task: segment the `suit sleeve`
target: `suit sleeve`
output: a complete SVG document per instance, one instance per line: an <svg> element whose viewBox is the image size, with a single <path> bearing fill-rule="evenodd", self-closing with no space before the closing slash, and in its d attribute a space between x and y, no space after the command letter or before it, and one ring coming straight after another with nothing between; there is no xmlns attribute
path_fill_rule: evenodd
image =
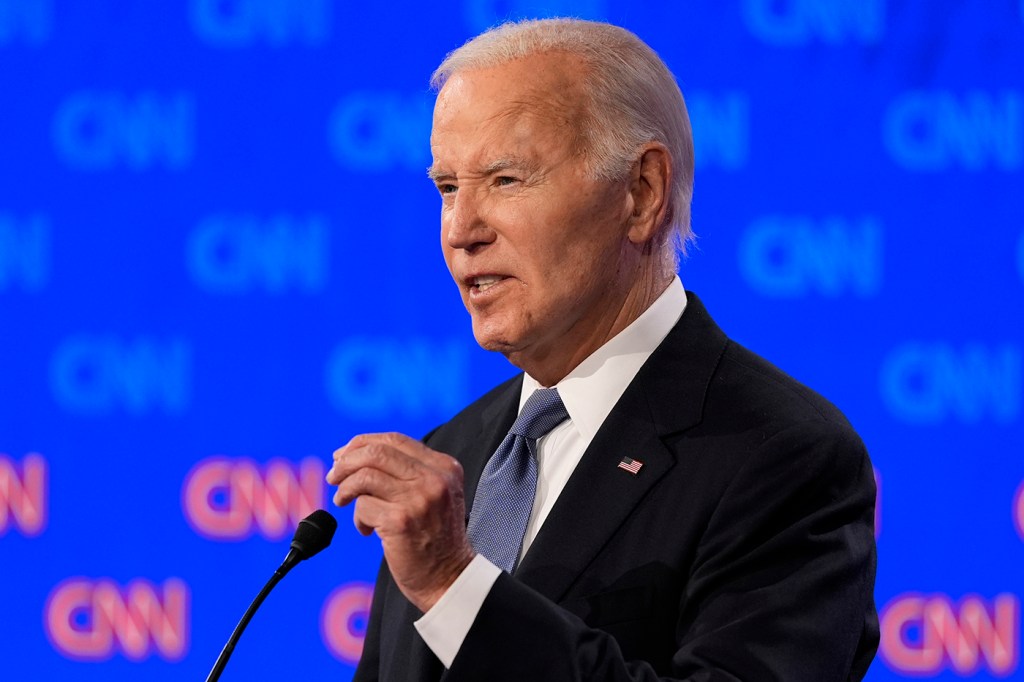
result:
<svg viewBox="0 0 1024 682"><path fill-rule="evenodd" d="M646 661L626 661L613 637L595 629L508 575L501 576L488 596L448 674L446 682L486 679L496 682L530 680L561 682L568 680L734 682L740 681L837 682L862 679L878 641L872 596L875 565L873 471L859 438L846 426L821 420L794 425L765 440L739 467L723 491L704 532L679 601L669 670L656 670Z"/></svg>

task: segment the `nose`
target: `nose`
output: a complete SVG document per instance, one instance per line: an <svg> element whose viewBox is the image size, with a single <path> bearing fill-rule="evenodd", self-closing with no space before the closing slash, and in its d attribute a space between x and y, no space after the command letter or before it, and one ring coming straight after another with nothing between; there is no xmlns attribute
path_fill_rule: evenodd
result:
<svg viewBox="0 0 1024 682"><path fill-rule="evenodd" d="M482 246L494 241L495 232L489 225L479 199L472 188L468 187L457 191L449 206L445 210L442 218L443 238L448 248L470 251L474 251Z"/></svg>

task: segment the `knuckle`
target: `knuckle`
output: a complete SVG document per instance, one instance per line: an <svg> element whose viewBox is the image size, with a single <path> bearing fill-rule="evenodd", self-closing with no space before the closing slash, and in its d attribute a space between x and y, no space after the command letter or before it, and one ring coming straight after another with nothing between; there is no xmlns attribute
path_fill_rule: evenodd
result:
<svg viewBox="0 0 1024 682"><path fill-rule="evenodd" d="M341 449L357 448L364 447L374 442L379 439L380 434L370 433L364 433L356 435L351 438L348 444Z"/></svg>
<svg viewBox="0 0 1024 682"><path fill-rule="evenodd" d="M457 478L461 481L464 475L464 471L460 462L454 458L449 456L446 456L443 461L443 465L449 476Z"/></svg>
<svg viewBox="0 0 1024 682"><path fill-rule="evenodd" d="M369 468L363 468L356 472L353 477L360 489L367 490L375 489L380 479L380 477L376 469Z"/></svg>
<svg viewBox="0 0 1024 682"><path fill-rule="evenodd" d="M362 447L362 451L369 462L378 465L386 459L387 450L384 446L377 442L372 442Z"/></svg>
<svg viewBox="0 0 1024 682"><path fill-rule="evenodd" d="M403 509L397 509L390 514L390 524L395 532L402 534L409 532L413 525L412 520L412 515L407 511Z"/></svg>
<svg viewBox="0 0 1024 682"><path fill-rule="evenodd" d="M445 478L432 476L426 479L424 485L424 491L428 499L433 500L438 500L443 499L446 495L448 488L447 482Z"/></svg>
<svg viewBox="0 0 1024 682"><path fill-rule="evenodd" d="M349 498L356 497L373 488L373 471L364 468L354 472L343 480L338 486L339 493L344 495Z"/></svg>
<svg viewBox="0 0 1024 682"><path fill-rule="evenodd" d="M381 440L389 445L394 446L400 445L404 440L405 438L403 434L396 432L388 432L380 434Z"/></svg>

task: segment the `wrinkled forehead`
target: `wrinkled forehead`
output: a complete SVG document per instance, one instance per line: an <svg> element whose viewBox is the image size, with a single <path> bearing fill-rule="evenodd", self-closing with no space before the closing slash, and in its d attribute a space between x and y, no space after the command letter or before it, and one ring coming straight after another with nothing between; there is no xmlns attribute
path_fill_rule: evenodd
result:
<svg viewBox="0 0 1024 682"><path fill-rule="evenodd" d="M577 129L582 125L586 110L586 102L582 85L582 66L571 55L553 54L541 54L519 59L500 66L460 71L452 74L440 91L434 109L432 136L456 126L469 126L529 119L559 128Z"/></svg>

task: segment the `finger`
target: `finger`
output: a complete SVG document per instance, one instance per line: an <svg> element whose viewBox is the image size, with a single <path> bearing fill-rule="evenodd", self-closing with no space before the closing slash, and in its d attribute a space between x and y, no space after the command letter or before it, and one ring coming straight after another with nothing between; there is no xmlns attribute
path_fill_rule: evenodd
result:
<svg viewBox="0 0 1024 682"><path fill-rule="evenodd" d="M448 456L430 449L418 440L397 432L361 434L354 437L344 446L334 452L335 462L344 457L348 452L366 447L381 446L394 449L414 459L430 463L440 458L447 458Z"/></svg>
<svg viewBox="0 0 1024 682"><path fill-rule="evenodd" d="M340 473L336 470L338 463L343 455L347 446L335 450L332 455L332 460L331 467L327 473L326 477L326 482L331 485L337 485L340 481Z"/></svg>
<svg viewBox="0 0 1024 682"><path fill-rule="evenodd" d="M395 465L388 466L384 459L387 455L380 450L386 446L382 440L376 438L377 434L365 434L354 438L346 445L334 451L332 465L326 476L327 483L337 485L346 477L359 468L366 466L377 466L393 470ZM360 456L352 454L368 447L371 451ZM374 458L379 458L378 462L374 463Z"/></svg>
<svg viewBox="0 0 1024 682"><path fill-rule="evenodd" d="M381 525L389 512L387 503L373 497L363 496L356 501L353 514L353 522L357 530L361 535L368 536Z"/></svg>
<svg viewBox="0 0 1024 682"><path fill-rule="evenodd" d="M445 469L452 458L448 455L431 449L421 441L397 432L374 434L374 442L386 444L412 458L434 468Z"/></svg>
<svg viewBox="0 0 1024 682"><path fill-rule="evenodd" d="M392 446L393 439L375 437L357 440L344 447L343 453L336 459L329 475L328 482L334 485L361 468L373 468L382 471L395 478L403 480L411 480L424 475L430 466L421 459L411 455L405 450Z"/></svg>
<svg viewBox="0 0 1024 682"><path fill-rule="evenodd" d="M359 531L364 534L374 531L384 540L391 538L404 538L408 540L425 532L432 534L438 530L431 521L437 520L423 516L423 505L408 505L404 502L393 502L370 496L364 495L357 498L353 507L353 521Z"/></svg>
<svg viewBox="0 0 1024 682"><path fill-rule="evenodd" d="M396 501L403 497L410 486L409 482L397 479L382 471L367 467L356 470L339 481L337 490L334 496L334 502L339 506L343 506L360 496L369 496L388 501Z"/></svg>
<svg viewBox="0 0 1024 682"><path fill-rule="evenodd" d="M333 451L332 456L332 465L326 476L327 482L332 485L336 485L340 477L336 470L337 465L349 450L356 446L372 442L374 438L377 434L361 434L352 438L343 446Z"/></svg>

